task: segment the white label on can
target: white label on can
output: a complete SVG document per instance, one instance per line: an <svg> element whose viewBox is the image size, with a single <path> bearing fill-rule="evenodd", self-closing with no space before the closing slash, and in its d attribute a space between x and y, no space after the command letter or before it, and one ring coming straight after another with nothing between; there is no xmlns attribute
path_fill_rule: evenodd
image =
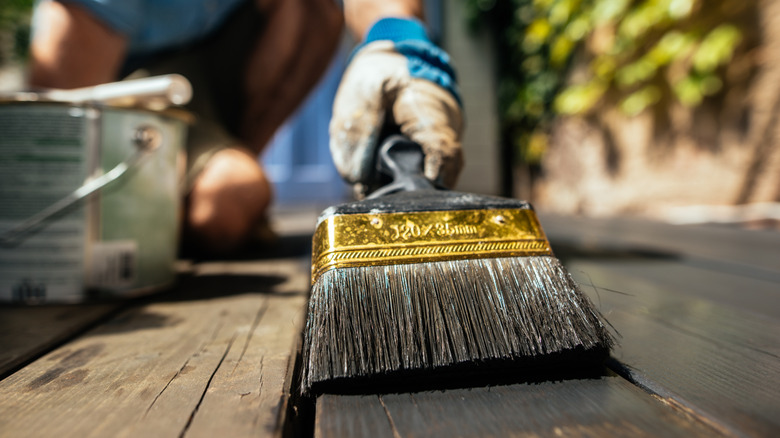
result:
<svg viewBox="0 0 780 438"><path fill-rule="evenodd" d="M63 105L17 105L9 104L0 106L0 234L12 229L69 194L83 183L87 175L87 152L84 141L86 129L82 115L70 111ZM11 244L0 246L0 301L37 302L82 301L84 284L84 254L86 238L86 216L82 205L76 205L48 219L40 226Z"/></svg>
<svg viewBox="0 0 780 438"><path fill-rule="evenodd" d="M137 277L138 261L137 263L138 247L137 242L130 240L121 240L117 241L107 241L97 242L92 245L91 254L90 272L88 286L103 289L122 289L132 287Z"/></svg>
<svg viewBox="0 0 780 438"><path fill-rule="evenodd" d="M0 299L4 301L26 302L83 301L83 277L84 223L83 214L76 213L51 223L42 231L27 238L20 244L9 247L0 246ZM0 228L14 223L0 220Z"/></svg>

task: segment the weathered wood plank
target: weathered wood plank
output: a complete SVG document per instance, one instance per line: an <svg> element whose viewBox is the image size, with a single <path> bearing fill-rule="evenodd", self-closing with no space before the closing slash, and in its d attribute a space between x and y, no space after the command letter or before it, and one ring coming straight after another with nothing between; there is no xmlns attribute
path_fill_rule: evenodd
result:
<svg viewBox="0 0 780 438"><path fill-rule="evenodd" d="M569 263L572 273L582 284L592 283L601 288L599 292L587 286L583 287L623 337L612 356L628 367L619 371L638 384L670 401L693 411L735 434L745 436L770 436L780 434L780 361L780 320L755 313L744 312L709 300L691 297L685 288L693 278L700 278L693 271L686 274L684 265L678 266L674 276L666 275L660 288L653 279L644 278L636 272L635 262L609 262L576 260ZM713 296L723 293L742 294L742 288L720 289L714 284ZM679 278L679 284L675 285L674 278Z"/></svg>
<svg viewBox="0 0 780 438"><path fill-rule="evenodd" d="M289 362L299 337L308 287L308 273L298 259L275 261L197 265L175 290L128 311L36 361L0 382L0 436L215 436L266 436L280 433L280 422L287 398L284 384Z"/></svg>
<svg viewBox="0 0 780 438"><path fill-rule="evenodd" d="M284 299L280 297L269 298L269 304L259 311L249 330L237 338L234 343L238 348L232 348L225 357L223 364L214 375L212 384L190 426L188 436L197 437L212 437L226 434L230 436L266 436L279 434L283 415L289 396L292 364L296 345L303 324L309 276L301 272L291 272L295 282L294 295Z"/></svg>
<svg viewBox="0 0 780 438"><path fill-rule="evenodd" d="M48 351L53 347L63 342L109 315L119 307L118 303L112 304L96 304L31 307L4 305L0 306L0 376L4 376L26 362Z"/></svg>
<svg viewBox="0 0 780 438"><path fill-rule="evenodd" d="M347 396L325 395L318 398L315 436L323 438L360 436L427 437L512 437L606 436L645 437L662 436L666 437L721 436L719 431L683 412L666 405L616 375L609 375L600 378L564 380L468 389L368 396Z"/></svg>

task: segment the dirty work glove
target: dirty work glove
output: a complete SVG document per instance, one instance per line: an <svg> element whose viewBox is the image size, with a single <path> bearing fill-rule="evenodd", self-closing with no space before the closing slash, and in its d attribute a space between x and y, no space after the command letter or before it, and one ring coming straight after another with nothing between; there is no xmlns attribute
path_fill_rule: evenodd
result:
<svg viewBox="0 0 780 438"><path fill-rule="evenodd" d="M375 151L382 139L378 138L387 115L392 116L392 121L402 133L421 145L425 154L424 173L429 180L449 188L453 187L462 167L463 160L460 142L463 122L454 71L449 64L449 56L430 41L422 24L414 19L387 18L379 21L370 29L363 44L356 49L344 74L335 98L330 129L330 150L337 168L343 178L354 185L356 194L360 197L365 194L375 172Z"/></svg>

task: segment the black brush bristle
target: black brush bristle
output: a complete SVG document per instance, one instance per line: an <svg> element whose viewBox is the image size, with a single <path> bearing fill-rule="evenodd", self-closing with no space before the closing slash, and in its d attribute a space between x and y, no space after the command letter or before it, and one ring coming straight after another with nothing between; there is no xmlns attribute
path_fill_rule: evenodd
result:
<svg viewBox="0 0 780 438"><path fill-rule="evenodd" d="M613 341L603 319L557 259L551 256L531 256L476 259L333 269L323 274L313 286L306 325L301 389L305 394L320 385L345 379L403 376L444 371L472 363L484 368L494 364L503 368L576 351L579 357L591 362L605 360ZM590 365L579 363L572 366L580 367Z"/></svg>

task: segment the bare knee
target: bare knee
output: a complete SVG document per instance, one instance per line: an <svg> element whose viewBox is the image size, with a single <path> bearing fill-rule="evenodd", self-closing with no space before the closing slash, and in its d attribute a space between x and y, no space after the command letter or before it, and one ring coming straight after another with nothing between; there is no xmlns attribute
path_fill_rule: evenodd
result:
<svg viewBox="0 0 780 438"><path fill-rule="evenodd" d="M189 196L185 216L185 239L190 240L189 244L207 252L218 254L225 254L236 250L245 245L258 223L265 215L271 200L271 186L254 155L243 149L231 148L220 151L214 155L195 183Z"/></svg>

